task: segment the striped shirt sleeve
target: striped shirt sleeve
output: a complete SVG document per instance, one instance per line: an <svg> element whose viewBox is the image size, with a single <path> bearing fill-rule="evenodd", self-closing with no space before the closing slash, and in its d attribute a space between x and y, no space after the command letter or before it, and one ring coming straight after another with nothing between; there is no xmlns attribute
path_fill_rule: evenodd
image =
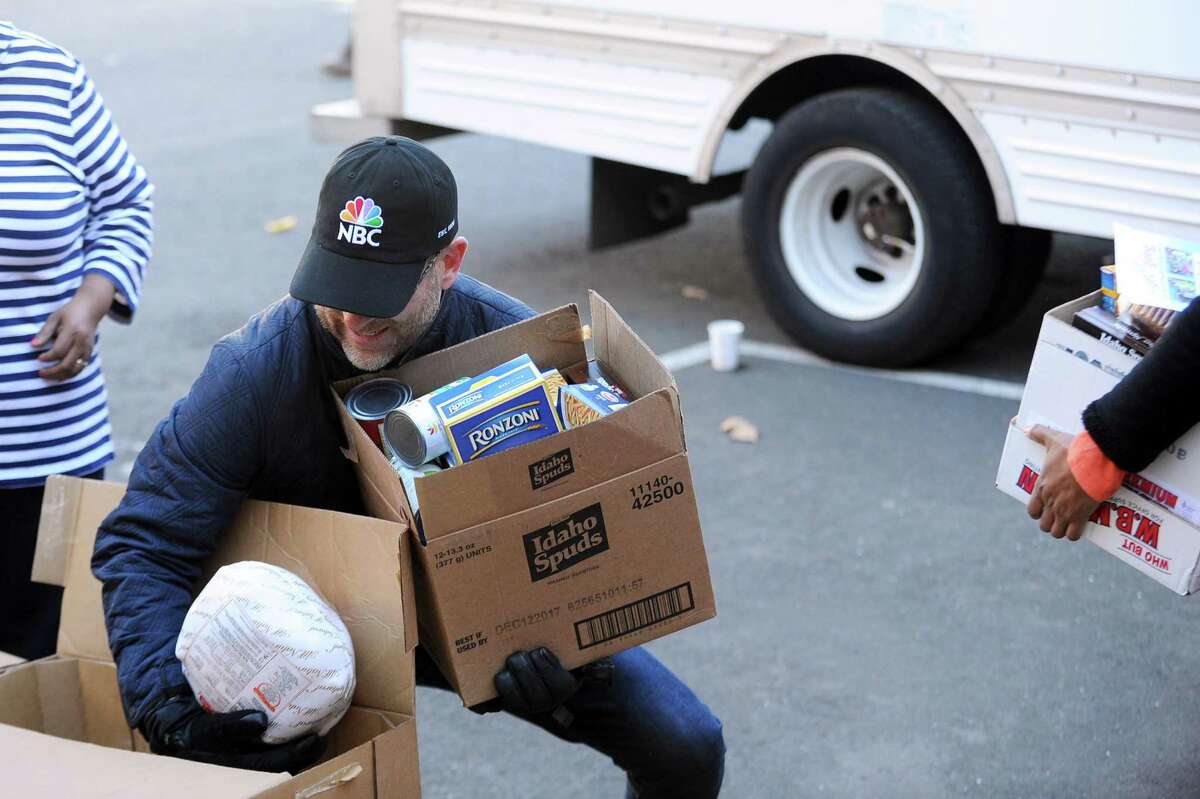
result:
<svg viewBox="0 0 1200 799"><path fill-rule="evenodd" d="M116 285L116 297L109 315L116 321L128 323L137 307L152 245L152 186L143 170L128 149L100 96L80 63L76 65L69 104L70 122L76 165L83 177L90 209L83 233L84 274L100 273Z"/></svg>

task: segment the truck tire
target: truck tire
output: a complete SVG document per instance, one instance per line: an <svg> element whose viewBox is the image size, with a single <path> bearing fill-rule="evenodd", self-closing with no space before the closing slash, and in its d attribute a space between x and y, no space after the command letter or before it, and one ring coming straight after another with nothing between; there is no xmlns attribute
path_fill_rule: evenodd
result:
<svg viewBox="0 0 1200 799"><path fill-rule="evenodd" d="M1005 243L985 174L969 142L949 118L928 103L893 89L863 88L836 91L814 97L783 114L749 170L743 189L742 227L748 259L765 303L776 322L803 347L835 360L882 367L902 367L926 361L964 340L983 317L1000 276Z"/></svg>
<svg viewBox="0 0 1200 799"><path fill-rule="evenodd" d="M1050 231L1016 226L1006 226L1003 231L1005 247L1000 281L985 312L971 334L970 338L984 338L1003 328L1017 316L1028 302L1046 270L1053 244L1053 236Z"/></svg>

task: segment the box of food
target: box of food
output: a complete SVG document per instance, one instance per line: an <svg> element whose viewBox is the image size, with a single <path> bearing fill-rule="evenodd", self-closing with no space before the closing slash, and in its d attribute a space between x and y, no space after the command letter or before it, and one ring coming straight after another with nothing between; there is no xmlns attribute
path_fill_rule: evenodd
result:
<svg viewBox="0 0 1200 799"><path fill-rule="evenodd" d="M1089 403L1105 394L1142 361L1140 355L1119 339L1101 334L1094 335L1073 325L1076 312L1100 306L1102 294L1098 291L1052 309L1044 315L1017 417L1019 425L1025 429L1041 424L1072 434L1082 431L1082 413ZM1200 428L1192 428L1139 474L1149 482L1182 496L1200 498Z"/></svg>
<svg viewBox="0 0 1200 799"><path fill-rule="evenodd" d="M1039 424L1073 435L1083 430L1082 413L1089 403L1108 392L1140 363L1153 342L1102 308L1103 294L1098 291L1050 310L1044 316L1017 416L1009 428L995 484L1004 492L1027 504L1042 467L1045 449L1022 432ZM1086 539L1182 595L1193 593L1198 583L1197 566L1200 554L1200 429L1194 428L1171 445L1142 472L1128 475L1122 487L1098 508L1085 533Z"/></svg>
<svg viewBox="0 0 1200 799"><path fill-rule="evenodd" d="M633 399L602 418L413 480L427 546L413 545L421 640L467 706L495 697L493 677L512 652L546 645L569 669L712 618L715 608L676 385L668 370L605 300L593 292L590 304L595 364ZM392 373L420 396L465 375L480 375L525 355L538 371L556 370L564 376L586 374L589 357L578 308L571 304L416 360ZM378 517L417 524L398 474L342 406L340 413L367 507ZM350 380L333 387L340 398L358 381Z"/></svg>
<svg viewBox="0 0 1200 799"><path fill-rule="evenodd" d="M324 760L298 775L272 774L222 767L151 754L141 734L127 726L101 607L101 587L90 570L96 528L123 496L124 485L54 475L46 484L33 575L36 581L65 586L57 655L0 670L0 750L19 767L6 770L7 796L230 798L290 799L320 795L362 799L415 799L420 793L414 702L415 696L413 594L406 527L381 520L307 508L252 501L245 503L207 566L205 582L221 565L250 559L283 566L308 583L336 609L350 633L356 655L357 684L351 708L329 734Z"/></svg>

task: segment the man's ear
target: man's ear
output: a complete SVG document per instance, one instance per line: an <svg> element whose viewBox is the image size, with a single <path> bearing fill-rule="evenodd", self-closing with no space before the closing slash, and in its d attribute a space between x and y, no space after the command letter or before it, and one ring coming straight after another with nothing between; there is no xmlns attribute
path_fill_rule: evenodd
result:
<svg viewBox="0 0 1200 799"><path fill-rule="evenodd" d="M442 291L448 291L457 278L461 269L462 263L468 250L468 242L463 236L457 236L443 251L443 270L441 282Z"/></svg>

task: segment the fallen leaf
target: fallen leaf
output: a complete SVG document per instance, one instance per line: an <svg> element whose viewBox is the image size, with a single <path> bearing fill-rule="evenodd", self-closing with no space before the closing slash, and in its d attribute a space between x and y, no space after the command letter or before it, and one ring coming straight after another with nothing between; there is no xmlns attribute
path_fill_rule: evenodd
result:
<svg viewBox="0 0 1200 799"><path fill-rule="evenodd" d="M739 443L756 443L759 439L759 430L755 425L743 417L737 416L730 416L723 420L720 425L721 430L727 434L732 441Z"/></svg>
<svg viewBox="0 0 1200 799"><path fill-rule="evenodd" d="M289 215L280 218L269 220L264 224L265 231L270 234L276 234L288 231L296 227L297 223L296 217Z"/></svg>
<svg viewBox="0 0 1200 799"><path fill-rule="evenodd" d="M680 293L686 299L702 301L709 299L709 294L707 290L701 287L693 285L684 285L681 289Z"/></svg>

